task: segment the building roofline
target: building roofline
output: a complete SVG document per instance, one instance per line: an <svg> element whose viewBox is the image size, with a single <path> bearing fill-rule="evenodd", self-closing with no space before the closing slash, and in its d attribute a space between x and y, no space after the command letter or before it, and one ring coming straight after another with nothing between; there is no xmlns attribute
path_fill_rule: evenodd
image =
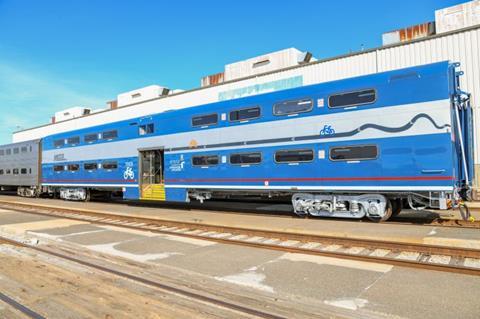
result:
<svg viewBox="0 0 480 319"><path fill-rule="evenodd" d="M370 53L395 47L398 47L410 44L448 36L473 30L480 29L480 24L478 25L472 26L426 37L392 44L349 53L306 63L275 70L245 77L227 81L224 82L203 87L199 87L165 96L163 96L135 103L128 104L114 109L107 109L79 117L70 119L55 123L49 123L26 129L12 132L15 134L49 126L91 116L103 113L116 111L117 110L130 107L148 102L185 94L227 84L238 82L250 79L301 68L331 61Z"/></svg>

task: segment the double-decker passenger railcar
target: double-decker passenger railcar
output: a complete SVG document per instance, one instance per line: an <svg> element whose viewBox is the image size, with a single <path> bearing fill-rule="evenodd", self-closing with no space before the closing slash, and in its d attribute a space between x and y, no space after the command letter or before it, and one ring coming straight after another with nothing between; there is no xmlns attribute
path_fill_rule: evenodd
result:
<svg viewBox="0 0 480 319"><path fill-rule="evenodd" d="M18 195L29 197L36 197L41 191L41 184L40 186L41 172L40 168L41 162L41 147L40 140L31 141L4 145L0 146L0 188L3 190L12 190L17 191Z"/></svg>
<svg viewBox="0 0 480 319"><path fill-rule="evenodd" d="M296 214L360 218L364 216L383 221L400 209L402 201L408 201L412 208L426 207L446 208L467 195L472 168L471 131L471 112L468 106L468 96L459 90L457 65L442 62L433 64L307 86L232 100L186 108L50 136L43 140L42 184L58 191L63 199L86 200L93 191L121 191L125 199L138 199L187 202L191 199L204 200L217 197L260 195L270 198L279 196L291 198Z"/></svg>

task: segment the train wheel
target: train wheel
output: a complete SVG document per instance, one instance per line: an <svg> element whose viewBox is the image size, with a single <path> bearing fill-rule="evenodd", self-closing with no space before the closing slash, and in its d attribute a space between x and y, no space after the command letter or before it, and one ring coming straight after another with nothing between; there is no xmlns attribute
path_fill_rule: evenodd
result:
<svg viewBox="0 0 480 319"><path fill-rule="evenodd" d="M380 223L381 222L387 221L392 215L393 211L392 208L392 204L390 200L387 200L387 205L383 216L381 217L376 217L367 215L367 216L371 221Z"/></svg>

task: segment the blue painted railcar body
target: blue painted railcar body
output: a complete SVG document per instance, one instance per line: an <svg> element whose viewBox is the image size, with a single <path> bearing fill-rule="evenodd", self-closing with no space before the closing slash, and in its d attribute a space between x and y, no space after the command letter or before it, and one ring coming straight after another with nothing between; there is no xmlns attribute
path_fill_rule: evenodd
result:
<svg viewBox="0 0 480 319"><path fill-rule="evenodd" d="M298 196L305 207L307 201L319 203L326 201L315 194L381 194L392 197L408 196L419 204L424 197L433 206L443 207L469 186L472 169L471 136L465 130L471 126L471 111L462 99L454 64L441 62L427 65L307 86L232 100L196 106L49 136L43 139L42 174L43 185L51 187L115 190L122 191L126 199L158 199L170 201L187 201L191 198L203 200L219 194L262 194L266 196ZM356 205L351 199L345 211ZM309 199L302 197L302 192L310 195ZM383 201L376 197L368 201Z"/></svg>

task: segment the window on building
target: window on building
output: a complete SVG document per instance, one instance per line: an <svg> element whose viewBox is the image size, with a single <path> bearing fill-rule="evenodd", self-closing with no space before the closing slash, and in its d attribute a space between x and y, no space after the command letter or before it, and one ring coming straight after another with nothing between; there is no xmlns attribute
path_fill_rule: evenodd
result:
<svg viewBox="0 0 480 319"><path fill-rule="evenodd" d="M14 175L18 175L19 174L19 170L20 169L16 168L12 170L13 174Z"/></svg>
<svg viewBox="0 0 480 319"><path fill-rule="evenodd" d="M110 161L102 163L102 165L103 169L108 170L113 170L118 168L118 163L115 161Z"/></svg>
<svg viewBox="0 0 480 319"><path fill-rule="evenodd" d="M109 131L106 131L102 133L102 139L105 140L110 140L114 139L118 137L118 133L117 130L113 130Z"/></svg>
<svg viewBox="0 0 480 319"><path fill-rule="evenodd" d="M253 153L243 153L231 154L230 157L230 163L233 164L237 165L248 164L256 164L261 163L262 159L261 153L259 152L255 152Z"/></svg>
<svg viewBox="0 0 480 319"><path fill-rule="evenodd" d="M214 113L214 114L203 115L194 117L192 119L192 125L193 127L204 126L214 125L218 123L218 114Z"/></svg>
<svg viewBox="0 0 480 319"><path fill-rule="evenodd" d="M275 162L280 163L289 163L308 162L313 161L314 157L314 153L312 149L295 149L293 150L282 150L275 152Z"/></svg>
<svg viewBox="0 0 480 319"><path fill-rule="evenodd" d="M65 169L64 165L55 165L54 167L54 171L57 172L61 172L65 170Z"/></svg>
<svg viewBox="0 0 480 319"><path fill-rule="evenodd" d="M54 143L54 147L56 147L56 148L64 146L65 142L64 139L58 139L60 140L55 140Z"/></svg>
<svg viewBox="0 0 480 319"><path fill-rule="evenodd" d="M84 166L84 170L90 171L97 170L98 166L97 163L85 163Z"/></svg>
<svg viewBox="0 0 480 319"><path fill-rule="evenodd" d="M71 145L76 145L80 143L80 137L78 136L74 137L71 137L67 139L67 143Z"/></svg>
<svg viewBox="0 0 480 319"><path fill-rule="evenodd" d="M23 175L27 174L27 170L28 172L27 168L22 168L20 171L21 174Z"/></svg>
<svg viewBox="0 0 480 319"><path fill-rule="evenodd" d="M153 123L149 123L151 124L139 125L138 130L139 128L139 135L145 135L154 133L154 125Z"/></svg>
<svg viewBox="0 0 480 319"><path fill-rule="evenodd" d="M98 134L94 133L96 134L88 134L84 136L84 139L85 143L92 143L98 141Z"/></svg>
<svg viewBox="0 0 480 319"><path fill-rule="evenodd" d="M261 108L257 106L258 107L255 107L240 109L232 111L229 114L229 120L233 122L234 121L242 121L254 119L259 118L261 114Z"/></svg>
<svg viewBox="0 0 480 319"><path fill-rule="evenodd" d="M330 149L330 159L333 161L346 161L363 160L367 160L376 159L378 156L378 147L374 145L364 145L362 146L350 146L334 147Z"/></svg>
<svg viewBox="0 0 480 319"><path fill-rule="evenodd" d="M27 153L28 151L28 150L27 146L23 146L22 148L21 146L21 153Z"/></svg>
<svg viewBox="0 0 480 319"><path fill-rule="evenodd" d="M219 157L216 155L206 155L202 156L193 156L192 159L192 165L195 166L208 166L217 165L219 162Z"/></svg>
<svg viewBox="0 0 480 319"><path fill-rule="evenodd" d="M309 98L302 99L285 101L274 104L273 109L273 113L278 116L281 115L285 115L302 113L311 111L313 107L313 100Z"/></svg>
<svg viewBox="0 0 480 319"><path fill-rule="evenodd" d="M373 89L365 89L356 91L330 95L328 99L328 104L330 108L347 107L374 103L376 99L376 91Z"/></svg>
<svg viewBox="0 0 480 319"><path fill-rule="evenodd" d="M71 164L67 165L68 172L69 171L78 171L80 167L80 165L78 164Z"/></svg>
<svg viewBox="0 0 480 319"><path fill-rule="evenodd" d="M14 148L13 150L13 154L19 154L19 150L20 152L19 148Z"/></svg>
<svg viewBox="0 0 480 319"><path fill-rule="evenodd" d="M6 151L6 155L11 155L11 151L12 153L11 149L7 149Z"/></svg>

